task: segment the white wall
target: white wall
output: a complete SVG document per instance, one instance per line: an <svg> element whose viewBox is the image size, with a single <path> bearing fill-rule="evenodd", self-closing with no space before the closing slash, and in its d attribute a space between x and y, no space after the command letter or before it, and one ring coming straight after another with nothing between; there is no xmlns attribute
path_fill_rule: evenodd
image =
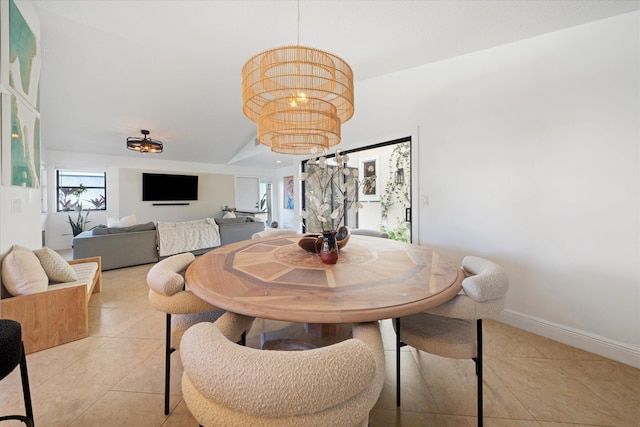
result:
<svg viewBox="0 0 640 427"><path fill-rule="evenodd" d="M40 189L34 189L5 185L0 185L0 259L15 243L30 248L41 247L41 206ZM31 4L18 0L16 5L36 36L40 38L40 25L39 20ZM3 143L11 144L10 130L11 122L10 117L5 117L1 126L3 134L2 139ZM2 75L2 83L8 84L8 61L3 60ZM0 41L3 45L3 52L8 52L9 45L6 37ZM2 25L8 25L8 14L2 14ZM10 93L7 88L0 84L0 93ZM4 11L8 11L8 2L2 5ZM0 176L2 175L2 167L0 163ZM4 155L11 150L4 150ZM5 161L3 162L8 166L10 162Z"/></svg>
<svg viewBox="0 0 640 427"><path fill-rule="evenodd" d="M292 165L283 166L275 171L275 178L272 187L273 201L274 209L273 220L278 222L279 228L294 229L301 230L301 224L298 219L300 215L302 203L301 194L300 167L300 160L292 161ZM284 209L284 182L283 180L285 176L294 176L294 209Z"/></svg>
<svg viewBox="0 0 640 427"><path fill-rule="evenodd" d="M71 247L72 236L66 212L56 212L55 169L106 172L107 178L107 210L103 212L91 212L89 216L89 228L99 224L106 224L107 216L121 217L135 213L140 222L155 221L178 221L194 219L207 216L221 216L221 210L225 204L231 206L235 204L234 197L233 176L237 175L273 178L274 171L261 169L222 165L170 161L152 158L153 154L140 154L140 158L96 155L49 150L46 154L48 190L48 211L46 223L46 245L54 249L66 249ZM150 202L141 202L141 171L152 171L156 173L185 173L201 175L199 194L202 199L185 206L151 206ZM221 182L219 188L214 185L217 176ZM122 140L123 150L126 144Z"/></svg>
<svg viewBox="0 0 640 427"><path fill-rule="evenodd" d="M432 247L459 262L466 253L492 258L506 269L511 282L504 321L635 365L640 366L639 194L639 16L636 12L358 83L356 117L343 128L343 139L356 143L398 128L419 126L420 243Z"/></svg>
<svg viewBox="0 0 640 427"><path fill-rule="evenodd" d="M40 190L8 186L0 186L0 254L6 253L15 244L30 248L39 248L41 245L41 232L42 228L41 213Z"/></svg>
<svg viewBox="0 0 640 427"><path fill-rule="evenodd" d="M224 174L196 173L190 171L173 171L169 173L179 174L198 175L198 200L185 202L188 205L172 205L167 202L159 202L154 206L154 202L142 200L142 172L157 173L164 173L164 171L131 169L121 168L119 172L119 180L120 192L119 204L121 212L120 216L135 214L139 223L163 221L168 222L188 221L196 219L222 217L224 205L233 206L235 198L234 175Z"/></svg>

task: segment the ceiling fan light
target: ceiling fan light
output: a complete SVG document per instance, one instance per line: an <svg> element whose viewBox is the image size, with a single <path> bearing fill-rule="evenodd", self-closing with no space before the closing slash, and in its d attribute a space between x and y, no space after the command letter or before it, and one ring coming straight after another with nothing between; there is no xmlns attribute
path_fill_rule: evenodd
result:
<svg viewBox="0 0 640 427"><path fill-rule="evenodd" d="M142 138L138 137L128 137L126 141L127 147L128 149L140 152L149 153L163 153L163 143L157 140L149 138L148 136L150 132L147 130L141 130L141 132L144 136Z"/></svg>

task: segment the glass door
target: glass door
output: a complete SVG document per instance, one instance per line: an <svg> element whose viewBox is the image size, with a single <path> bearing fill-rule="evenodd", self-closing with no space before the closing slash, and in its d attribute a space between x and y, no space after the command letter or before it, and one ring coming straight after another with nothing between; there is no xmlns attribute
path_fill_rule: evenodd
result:
<svg viewBox="0 0 640 427"><path fill-rule="evenodd" d="M386 148L393 148L389 156L387 165L388 169L387 180L381 196L381 220L383 230L387 232L392 239L407 242L411 242L412 203L411 198L412 191L411 184L411 140L404 142L395 144Z"/></svg>
<svg viewBox="0 0 640 427"><path fill-rule="evenodd" d="M347 168L352 171L357 170L356 174L361 182L370 177L365 185L360 186L356 198L362 208L356 209L353 205L345 216L343 223L351 228L372 229L387 232L391 239L407 242L411 242L412 199L411 162L411 137L404 138L357 149L345 151L340 154L348 154ZM312 193L317 191L313 186L303 181L303 210L309 205L309 198ZM304 232L317 232L319 224L315 221L306 220ZM303 172L309 169L310 165L303 161L302 168ZM331 165L331 156L327 156Z"/></svg>

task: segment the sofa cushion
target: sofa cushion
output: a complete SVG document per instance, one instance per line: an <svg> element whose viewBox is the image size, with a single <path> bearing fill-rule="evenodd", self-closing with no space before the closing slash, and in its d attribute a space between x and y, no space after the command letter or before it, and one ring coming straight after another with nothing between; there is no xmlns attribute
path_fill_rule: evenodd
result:
<svg viewBox="0 0 640 427"><path fill-rule="evenodd" d="M44 247L33 251L39 260L50 282L54 282L58 283L63 282L70 282L78 280L77 274L74 270L62 256L48 247Z"/></svg>
<svg viewBox="0 0 640 427"><path fill-rule="evenodd" d="M142 224L138 224L126 227L111 227L97 226L92 230L92 234L96 235L115 234L124 233L144 231L151 231L157 229L153 221L146 223Z"/></svg>
<svg viewBox="0 0 640 427"><path fill-rule="evenodd" d="M48 287L48 290L53 290L67 288L77 286L85 286L87 294L91 293L91 286L95 277L98 272L98 262L84 262L70 265L73 269L77 276L77 280L63 283L53 284Z"/></svg>
<svg viewBox="0 0 640 427"><path fill-rule="evenodd" d="M46 291L48 286L48 278L37 256L31 251L16 245L8 255L6 255L2 263L2 281L7 291L13 296L26 295Z"/></svg>
<svg viewBox="0 0 640 427"><path fill-rule="evenodd" d="M228 218L216 218L215 221L218 224L239 223L251 222L255 222L255 220L253 217L243 216L242 217Z"/></svg>

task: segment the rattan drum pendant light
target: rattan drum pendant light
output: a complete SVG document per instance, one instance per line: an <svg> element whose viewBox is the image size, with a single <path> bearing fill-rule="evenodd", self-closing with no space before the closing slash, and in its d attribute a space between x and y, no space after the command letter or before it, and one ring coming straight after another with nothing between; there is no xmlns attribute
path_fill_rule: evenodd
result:
<svg viewBox="0 0 640 427"><path fill-rule="evenodd" d="M243 112L248 118L257 123L258 142L271 147L271 151L288 154L308 154L316 151L325 153L331 147L339 144L341 137L340 130L341 124L353 117L354 107L353 74L349 65L342 59L334 55L314 48L299 46L286 46L265 51L256 55L247 61L242 70L242 82Z"/></svg>

